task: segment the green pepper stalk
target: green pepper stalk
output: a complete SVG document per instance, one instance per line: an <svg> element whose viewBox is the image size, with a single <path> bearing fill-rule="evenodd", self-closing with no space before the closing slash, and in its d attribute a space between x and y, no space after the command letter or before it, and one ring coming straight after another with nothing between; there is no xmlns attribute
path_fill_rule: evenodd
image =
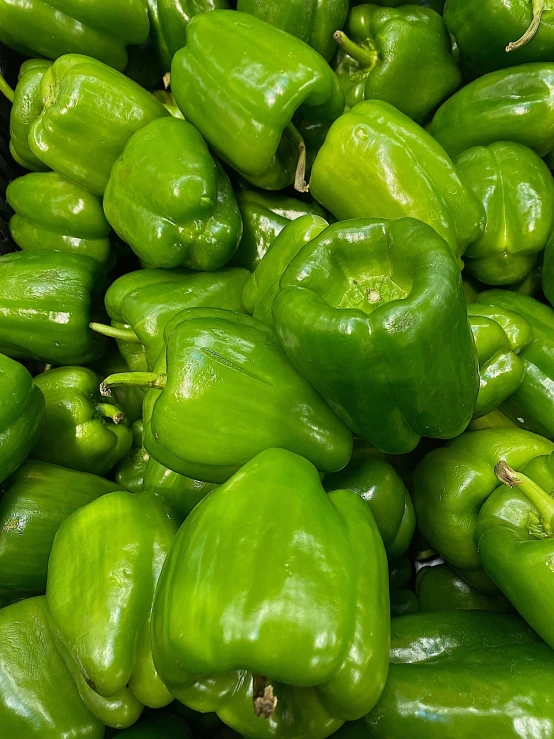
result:
<svg viewBox="0 0 554 739"><path fill-rule="evenodd" d="M15 93L11 86L7 82L4 77L0 73L0 92L13 104Z"/></svg>
<svg viewBox="0 0 554 739"><path fill-rule="evenodd" d="M511 488L515 486L520 490L539 513L545 533L550 537L554 532L554 500L547 492L525 475L515 471L502 459L495 465L494 472L497 478L504 484Z"/></svg>
<svg viewBox="0 0 554 739"><path fill-rule="evenodd" d="M509 53L521 48L531 41L537 32L539 28L544 10L545 0L532 0L533 18L531 23L525 32L517 41L511 42L507 45L505 50Z"/></svg>
<svg viewBox="0 0 554 739"><path fill-rule="evenodd" d="M379 60L379 54L376 50L361 45L352 41L342 30L338 30L333 34L333 38L340 47L351 57L356 61L363 65L367 72L371 71L375 67Z"/></svg>
<svg viewBox="0 0 554 739"><path fill-rule="evenodd" d="M130 328L123 328L115 327L105 324L95 322L89 323L89 328L99 334L105 336L123 341L135 343L141 343L136 333Z"/></svg>
<svg viewBox="0 0 554 739"><path fill-rule="evenodd" d="M129 386L149 389L163 389L167 381L167 374L152 372L125 372L108 376L100 385L100 394L104 397L111 397L111 388L121 386Z"/></svg>

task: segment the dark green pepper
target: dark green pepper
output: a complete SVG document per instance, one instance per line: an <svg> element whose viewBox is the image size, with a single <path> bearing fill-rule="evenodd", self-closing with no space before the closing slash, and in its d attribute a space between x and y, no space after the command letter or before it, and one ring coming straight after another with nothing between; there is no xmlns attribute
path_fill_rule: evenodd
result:
<svg viewBox="0 0 554 739"><path fill-rule="evenodd" d="M500 593L483 593L469 584L446 563L433 566L423 567L418 571L415 582L416 592L421 612L453 610L481 610L505 613L513 612L514 608L504 595Z"/></svg>
<svg viewBox="0 0 554 739"><path fill-rule="evenodd" d="M131 429L133 437L132 446L126 455L120 460L115 469L114 474L115 479L118 484L120 489L135 493L142 492L145 472L150 456L146 451L142 444L143 428L143 420L138 420L132 425Z"/></svg>
<svg viewBox="0 0 554 739"><path fill-rule="evenodd" d="M546 245L544 257L541 279L543 292L550 304L554 306L554 232Z"/></svg>
<svg viewBox="0 0 554 739"><path fill-rule="evenodd" d="M49 169L30 149L28 141L29 132L31 125L39 116L43 108L42 95L40 90L42 77L47 69L51 66L51 62L40 59L31 59L22 64L17 85L15 89L10 117L10 142L9 147L11 155L16 162L27 169L35 171L41 171Z"/></svg>

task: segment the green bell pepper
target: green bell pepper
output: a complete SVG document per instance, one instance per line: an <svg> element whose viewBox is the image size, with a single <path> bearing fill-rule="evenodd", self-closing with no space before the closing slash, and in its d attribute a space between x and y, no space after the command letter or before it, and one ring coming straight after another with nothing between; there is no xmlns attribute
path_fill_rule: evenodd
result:
<svg viewBox="0 0 554 739"><path fill-rule="evenodd" d="M239 189L236 194L236 198L241 214L243 225L242 237L237 251L230 263L234 266L244 267L253 271L277 236L288 223L304 215L316 215L324 218L326 214L315 202L305 202L282 194L252 189Z"/></svg>
<svg viewBox="0 0 554 739"><path fill-rule="evenodd" d="M126 45L131 44L140 44L148 37L149 24L146 6L144 0L118 0L117 4L109 0L97 0L93 3L83 0L0 0L0 40L7 46L27 55L56 59L66 53L86 54L120 70L124 69L127 62Z"/></svg>
<svg viewBox="0 0 554 739"><path fill-rule="evenodd" d="M324 739L344 721L359 718L372 708L382 691L388 668L389 617L386 554L372 513L360 497L347 489L325 494L317 471L307 460L283 449L269 449L256 456L226 483L210 493L181 526L160 577L153 610L153 656L158 672L176 698L198 711L216 711L221 719L244 736ZM238 529L249 534L237 541ZM251 532L265 532L252 538Z"/></svg>
<svg viewBox="0 0 554 739"><path fill-rule="evenodd" d="M333 40L333 33L342 28L347 16L349 5L349 0L295 0L288 0L285 4L279 0L237 0L237 10L253 15L282 30L299 38L320 53L329 62L335 51Z"/></svg>
<svg viewBox="0 0 554 739"><path fill-rule="evenodd" d="M327 491L343 489L351 490L361 497L368 505L374 517L384 544L389 561L394 561L407 550L415 530L415 513L410 496L402 480L393 467L383 455L363 442L356 444L351 461L343 470L324 476L323 485Z"/></svg>
<svg viewBox="0 0 554 739"><path fill-rule="evenodd" d="M509 613L514 611L513 606L502 593L483 593L469 584L457 573L445 563L433 566L423 567L418 571L415 582L416 593L419 603L420 612L455 610L480 610Z"/></svg>
<svg viewBox="0 0 554 739"><path fill-rule="evenodd" d="M46 165L73 182L96 194L102 195L107 184L112 166L120 155L132 134L153 120L170 114L165 107L148 92L126 76L97 60L77 54L67 54L57 59L45 72L40 83L40 94L44 104L43 110L30 127L28 140L31 151Z"/></svg>
<svg viewBox="0 0 554 739"><path fill-rule="evenodd" d="M464 256L466 270L482 282L491 285L512 285L523 280L534 266L538 253L543 250L554 227L554 181L548 168L535 152L521 144L506 142L498 142L486 147L474 147L462 153L454 162L462 180L483 204L486 215L485 232L465 249Z"/></svg>
<svg viewBox="0 0 554 739"><path fill-rule="evenodd" d="M250 15L236 11L217 10L193 17L187 28L187 45L173 57L171 73L172 92L186 119L195 125L215 151L249 181L267 189L282 189L296 181L298 189L304 190L305 147L294 124L296 114L305 120L328 125L343 112L344 96L338 79L321 56L300 40Z"/></svg>
<svg viewBox="0 0 554 739"><path fill-rule="evenodd" d="M214 161L202 136L191 124L173 117L154 120L130 137L122 154L113 165L103 201L106 218L119 236L129 244L138 257L153 266L167 268L184 266L197 270L216 270L224 266L236 251L242 232L241 218L230 182L222 167Z"/></svg>
<svg viewBox="0 0 554 739"><path fill-rule="evenodd" d="M150 457L142 445L143 429L143 420L138 420L131 426L132 436L132 446L125 456L119 461L114 471L114 477L119 486L119 489L134 493L142 492L143 488L145 471Z"/></svg>
<svg viewBox="0 0 554 739"><path fill-rule="evenodd" d="M363 4L351 9L345 33L337 31L334 37L341 50L338 55L336 71L344 87L347 106L352 107L363 100L376 99L389 103L414 120L420 122L461 85L461 73L452 55L452 43L442 17L433 10L413 5L396 8L381 8L373 4Z"/></svg>
<svg viewBox="0 0 554 739"><path fill-rule="evenodd" d="M5 481L0 499L0 595L14 600L44 593L46 588L47 565L55 534L60 525L71 513L100 496L118 489L115 483L93 475L66 469L40 461L28 460Z"/></svg>
<svg viewBox="0 0 554 739"><path fill-rule="evenodd" d="M392 221L358 219L332 225L302 249L284 273L273 306L274 324L287 356L353 430L383 452L400 455L414 449L422 436L448 439L461 433L471 419L479 385L476 353L468 323L462 283L456 258L444 240L426 225L409 217ZM429 346L433 346L433 362L429 361ZM452 397L452 386L456 386L456 399Z"/></svg>
<svg viewBox="0 0 554 739"><path fill-rule="evenodd" d="M153 372L124 373L106 378L101 389L104 393L121 384L149 387L144 403L144 446L154 459L181 475L209 482L223 482L259 452L272 447L281 447L301 454L314 463L322 472L335 471L345 466L352 453L352 434L311 386L288 361L271 329L257 319L227 310L192 308L177 314L166 326L167 350L161 353Z"/></svg>
<svg viewBox="0 0 554 739"><path fill-rule="evenodd" d="M42 96L40 91L41 81L46 70L51 66L51 62L40 59L31 59L24 62L21 66L17 85L15 89L10 118L10 137L9 150L14 160L19 164L27 169L35 171L41 171L49 169L30 149L28 141L29 132L31 125L40 114L43 108Z"/></svg>
<svg viewBox="0 0 554 739"><path fill-rule="evenodd" d="M470 83L457 92L438 109L430 125L430 132L451 157L455 157L465 150L475 146L485 146L500 141L510 141L526 145L542 157L554 149L554 97L551 90L554 85L554 63L532 63L492 72ZM476 20L481 23L480 15Z"/></svg>
<svg viewBox="0 0 554 739"><path fill-rule="evenodd" d="M7 202L15 212L8 224L12 238L21 249L42 249L55 250L90 256L105 264L110 256L110 226L104 214L101 199L54 172L28 174L9 183L6 193Z"/></svg>
<svg viewBox="0 0 554 739"><path fill-rule="evenodd" d="M554 450L554 444L546 439L525 430L506 428L497 428L466 433L439 449L429 452L416 469L411 490L419 529L423 535L447 562L452 566L471 584L486 592L493 592L496 588L484 573L478 552L475 533L480 510L499 484L494 472L494 466L502 459L516 469L520 469L537 457L548 455Z"/></svg>
<svg viewBox="0 0 554 739"><path fill-rule="evenodd" d="M507 415L497 408L496 409L483 416L476 418L474 416L467 429L469 431L474 431L483 430L491 428L519 428L518 424L510 419Z"/></svg>
<svg viewBox="0 0 554 739"><path fill-rule="evenodd" d="M62 523L55 537L49 561L46 597L51 624L70 669L89 687L89 694L83 696L91 711L108 725L123 728L135 721L142 703L154 708L166 705L173 699L159 677L152 661L150 627L152 604L157 580L177 527L167 508L154 498L125 492L113 492L98 498L74 513ZM121 704L116 710L111 703Z"/></svg>
<svg viewBox="0 0 554 739"><path fill-rule="evenodd" d="M544 258L541 277L542 289L548 301L554 306L554 232L545 247Z"/></svg>
<svg viewBox="0 0 554 739"><path fill-rule="evenodd" d="M1 646L0 693L0 724L5 739L51 739L70 738L103 739L105 726L87 709L80 696L78 690L57 649L49 626L44 596L27 599L4 608L0 609L0 640Z"/></svg>
<svg viewBox="0 0 554 739"><path fill-rule="evenodd" d="M451 161L441 147L427 132L406 116L387 103L380 101L366 101L356 105L333 124L323 146L317 155L313 166L310 184L311 194L339 220L361 217L370 217L391 219L406 216L415 218L428 224L444 238L456 253L462 254L466 247L481 235L484 225L484 214L482 206L467 187L462 183Z"/></svg>
<svg viewBox="0 0 554 739"><path fill-rule="evenodd" d="M393 8L408 4L419 5L431 8L437 12L442 14L446 0L375 0L374 4L378 6L391 7ZM366 1L364 0L351 0L351 5L354 6L362 4Z"/></svg>
<svg viewBox="0 0 554 739"><path fill-rule="evenodd" d="M0 483L19 467L31 450L39 437L44 419L45 402L41 391L34 386L32 377L25 367L7 356L0 354Z"/></svg>
<svg viewBox="0 0 554 739"><path fill-rule="evenodd" d="M2 297L2 310L0 314L0 351L15 358L30 358L54 364L81 364L98 358L103 351L105 340L89 329L88 324L101 303L104 274L100 262L87 256L42 250L32 250L7 254L0 257L0 293Z"/></svg>

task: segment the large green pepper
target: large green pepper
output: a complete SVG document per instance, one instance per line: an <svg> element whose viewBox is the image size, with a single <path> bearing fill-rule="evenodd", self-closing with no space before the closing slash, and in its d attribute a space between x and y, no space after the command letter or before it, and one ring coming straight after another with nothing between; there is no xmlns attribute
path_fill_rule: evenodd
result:
<svg viewBox="0 0 554 739"><path fill-rule="evenodd" d="M271 329L257 319L227 310L192 308L177 314L166 326L167 350L161 353L153 372L124 373L107 378L102 385L105 393L110 387L126 384L149 387L144 404L144 446L155 460L182 475L210 482L224 482L241 466L266 448L280 447L302 454L324 472L340 470L350 459L352 448L352 434L304 378L290 364Z"/></svg>
<svg viewBox="0 0 554 739"><path fill-rule="evenodd" d="M34 386L32 377L25 367L8 357L0 353L0 483L20 465L29 453L38 439L43 422L45 401L41 391Z"/></svg>
<svg viewBox="0 0 554 739"><path fill-rule="evenodd" d="M486 215L485 232L464 251L464 259L466 270L482 282L491 285L511 285L522 281L534 266L538 253L543 250L554 227L554 181L547 166L534 151L520 144L505 142L498 142L486 147L474 147L462 153L454 162L463 181L483 204Z"/></svg>
<svg viewBox="0 0 554 739"><path fill-rule="evenodd" d="M139 258L154 266L166 268L184 266L197 270L215 270L221 268L234 254L240 240L242 229L241 217L229 179L220 165L214 161L202 136L191 124L173 117L153 121L135 133L128 141L122 154L113 165L104 196L103 204L107 219L119 236L130 245Z"/></svg>
<svg viewBox="0 0 554 739"><path fill-rule="evenodd" d="M526 145L538 153L541 157L549 153L554 147L554 97L551 90L554 85L554 63L532 63L493 72L470 83L457 92L439 108L430 125L430 131L451 157L455 157L465 150L475 146L485 146L500 141L511 141Z"/></svg>
<svg viewBox="0 0 554 739"><path fill-rule="evenodd" d="M27 55L56 59L64 54L71 53L85 54L121 70L125 67L127 61L126 44L141 44L148 37L149 27L148 15L144 0L118 0L117 4L109 0L96 0L92 3L88 0L0 0L0 40L7 46Z"/></svg>
<svg viewBox="0 0 554 739"><path fill-rule="evenodd" d="M329 62L334 53L333 33L342 28L347 15L349 4L349 0L291 0L284 3L279 0L237 0L237 10L251 14L301 39L321 54Z"/></svg>
<svg viewBox="0 0 554 739"><path fill-rule="evenodd" d="M154 119L170 115L165 107L147 91L121 73L92 58L76 54L68 54L57 59L43 75L40 85L40 94L44 103L43 111L29 128L29 145L33 154L49 167L93 193L103 195L113 164L122 152L131 135Z"/></svg>
<svg viewBox="0 0 554 739"><path fill-rule="evenodd" d="M343 112L344 96L337 77L319 54L298 39L248 14L235 11L220 10L198 15L191 20L187 28L187 45L173 57L171 73L172 90L185 118L195 125L219 155L252 183L268 189L280 189L293 183L298 164L297 185L303 189L302 144L298 132L291 120L297 113L305 120L329 124Z"/></svg>
<svg viewBox="0 0 554 739"><path fill-rule="evenodd" d="M32 250L0 256L0 290L2 305L0 316L0 351L17 358L31 358L55 364L81 364L98 358L104 349L104 339L89 329L88 324L101 303L101 290L104 277L102 268L98 261L89 257L52 251Z"/></svg>
<svg viewBox="0 0 554 739"><path fill-rule="evenodd" d="M333 124L314 162L310 184L311 194L340 220L361 217L387 218L412 217L430 225L447 241L455 252L462 254L466 247L480 236L484 225L484 210L469 189L461 181L451 161L441 147L427 132L406 116L387 103L379 101L365 101L357 105Z"/></svg>
<svg viewBox="0 0 554 739"><path fill-rule="evenodd" d="M76 510L100 496L117 489L115 483L96 476L63 468L43 462L28 460L5 481L0 499L0 595L12 600L45 593L48 560L55 534L63 520Z"/></svg>
<svg viewBox="0 0 554 739"><path fill-rule="evenodd" d="M366 99L379 99L391 104L419 123L461 84L461 73L452 55L452 42L442 18L433 10L413 5L397 8L382 8L372 4L363 4L351 10L345 32L337 31L335 39L341 48L336 69L345 91L347 105L351 107Z"/></svg>
<svg viewBox="0 0 554 739"><path fill-rule="evenodd" d="M417 574L415 584L420 612L455 610L481 610L505 613L514 611L513 606L502 593L483 593L468 583L446 563L433 566L422 567Z"/></svg>
<svg viewBox="0 0 554 739"><path fill-rule="evenodd" d="M49 169L31 150L28 141L29 132L31 125L40 114L43 108L42 96L40 91L41 81L46 70L51 66L51 62L39 59L32 59L24 62L21 67L18 81L15 91L10 117L10 139L9 150L14 160L26 169L40 171Z"/></svg>
<svg viewBox="0 0 554 739"><path fill-rule="evenodd" d="M102 739L104 735L104 726L88 709L83 702L74 681L56 647L48 622L45 599L37 596L0 609L0 642L1 646L0 671L0 725L5 739L57 739L61 737L75 739Z"/></svg>
<svg viewBox="0 0 554 739"><path fill-rule="evenodd" d="M181 526L161 575L153 611L153 659L164 681L179 700L199 711L216 711L222 720L245 736L323 739L346 720L359 718L373 707L382 691L388 667L389 618L386 556L378 528L367 504L350 490L338 490L326 495L316 469L304 459L281 448L261 452L225 484L211 492ZM237 538L237 531L249 532Z"/></svg>
<svg viewBox="0 0 554 739"><path fill-rule="evenodd" d="M11 182L6 190L6 200L15 212L9 223L10 232L13 239L21 249L45 249L62 251L90 256L105 264L110 254L110 226L103 212L101 199L54 172L44 173L30 173Z"/></svg>
<svg viewBox="0 0 554 739"><path fill-rule="evenodd" d="M158 675L152 661L150 627L153 596L159 574L177 527L165 506L151 497L123 492L115 492L104 495L75 512L61 524L55 537L49 561L46 597L51 623L69 667L90 690L83 697L92 712L107 724L121 728L134 722L142 709L141 703L157 708L169 704L171 697Z"/></svg>
<svg viewBox="0 0 554 739"><path fill-rule="evenodd" d="M468 321L462 283L456 258L444 240L425 224L406 218L393 221L360 219L334 224L304 247L288 267L280 282L281 289L273 304L273 319L282 344L289 358L355 432L385 453L400 454L414 450L422 435L448 439L461 433L471 419L479 385L476 356ZM456 386L456 399L452 395L452 386ZM428 348L433 347L431 363Z"/></svg>

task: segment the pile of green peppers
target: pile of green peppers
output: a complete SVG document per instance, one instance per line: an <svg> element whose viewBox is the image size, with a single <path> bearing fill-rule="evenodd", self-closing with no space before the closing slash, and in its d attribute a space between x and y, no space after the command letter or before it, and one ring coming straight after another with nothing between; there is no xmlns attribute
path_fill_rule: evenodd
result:
<svg viewBox="0 0 554 739"><path fill-rule="evenodd" d="M0 0L0 199L0 738L7 739L305 739L552 739L554 734L554 179L554 2L544 0L98 0Z"/></svg>

